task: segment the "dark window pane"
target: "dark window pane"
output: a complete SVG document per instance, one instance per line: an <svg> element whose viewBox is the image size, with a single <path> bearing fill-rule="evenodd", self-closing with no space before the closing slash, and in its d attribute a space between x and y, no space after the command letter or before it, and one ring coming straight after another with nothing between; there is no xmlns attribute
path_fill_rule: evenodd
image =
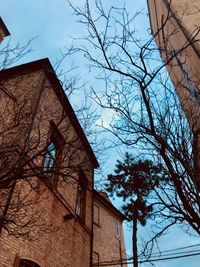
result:
<svg viewBox="0 0 200 267"><path fill-rule="evenodd" d="M30 260L22 259L20 261L19 267L40 267L38 264Z"/></svg>
<svg viewBox="0 0 200 267"><path fill-rule="evenodd" d="M83 200L83 190L81 185L79 183L78 187L77 204L76 210L77 216L78 214L81 218L82 214Z"/></svg>
<svg viewBox="0 0 200 267"><path fill-rule="evenodd" d="M51 142L48 146L47 149L45 156L44 163L44 171L48 171L53 169L55 165L57 157L57 150L54 144L54 143Z"/></svg>
<svg viewBox="0 0 200 267"><path fill-rule="evenodd" d="M87 187L86 189L87 184L87 180L83 172L80 172L79 176L79 180L77 190L77 196L76 209L76 213L81 219L83 222L85 219L85 214L86 198L86 193Z"/></svg>

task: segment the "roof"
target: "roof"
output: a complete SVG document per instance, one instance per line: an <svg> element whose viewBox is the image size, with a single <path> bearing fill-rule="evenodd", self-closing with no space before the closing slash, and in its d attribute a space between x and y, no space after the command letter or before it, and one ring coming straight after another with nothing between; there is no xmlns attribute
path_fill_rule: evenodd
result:
<svg viewBox="0 0 200 267"><path fill-rule="evenodd" d="M10 34L10 33L7 28L1 17L0 18L0 27L3 31L5 35L5 36L9 36Z"/></svg>
<svg viewBox="0 0 200 267"><path fill-rule="evenodd" d="M65 110L69 117L70 121L75 129L83 145L85 150L89 157L95 169L99 166L99 165L95 155L88 141L80 124L70 103L64 91L48 58L44 58L36 61L24 64L0 71L0 80L4 80L8 79L12 77L15 77L37 71L42 70L45 72L46 76L51 83L53 87L55 93L60 101L60 102Z"/></svg>
<svg viewBox="0 0 200 267"><path fill-rule="evenodd" d="M127 220L126 216L115 207L111 202L109 198L105 192L99 192L95 190L93 191L94 193L94 199L96 199L98 201L105 207L109 210L117 217L122 221L125 220Z"/></svg>

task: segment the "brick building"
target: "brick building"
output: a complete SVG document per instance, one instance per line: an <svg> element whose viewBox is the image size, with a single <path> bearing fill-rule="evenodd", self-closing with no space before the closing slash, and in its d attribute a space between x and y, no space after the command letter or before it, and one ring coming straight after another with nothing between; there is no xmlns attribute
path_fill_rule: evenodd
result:
<svg viewBox="0 0 200 267"><path fill-rule="evenodd" d="M197 185L200 189L200 179L199 175L200 165L200 153L199 155L200 147L200 122L199 118L200 114L200 78L199 80L200 74L199 64L200 56L200 18L199 14L200 6L200 1L196 0L147 0L148 5L151 29L158 47L159 47L161 56L166 63L167 70L173 83L182 105L182 107L187 117L191 129L194 134L196 140L194 146L195 158L195 162L197 169L196 175L197 177Z"/></svg>
<svg viewBox="0 0 200 267"><path fill-rule="evenodd" d="M11 35L10 34L8 30L1 17L0 18L0 43L3 41L4 37Z"/></svg>
<svg viewBox="0 0 200 267"><path fill-rule="evenodd" d="M171 0L173 1L165 0L147 0L150 18L151 29L157 44L159 46L161 55L165 62L168 62L166 66L177 93L182 103L184 109L189 120L191 127L194 131L199 129L199 106L200 102L199 91L199 70L198 66L200 57L200 44L199 40L200 34L200 19L199 14L200 2L197 0Z"/></svg>
<svg viewBox="0 0 200 267"><path fill-rule="evenodd" d="M124 241L122 223L126 218L119 210L114 207L105 193L101 192L94 191L94 223L93 230L94 234L93 247L93 266L98 266L98 264L107 262L114 263L108 266L115 266L119 267L123 266L127 266L125 262L126 258L125 248Z"/></svg>
<svg viewBox="0 0 200 267"><path fill-rule="evenodd" d="M62 88L48 59L43 59L11 68L0 72L0 190L1 203L0 208L0 259L1 267L86 267L99 262L117 260L121 267L121 262L125 257L122 223L126 217L114 207L104 193L93 192L93 184L94 168L98 167L98 163L72 108Z"/></svg>
<svg viewBox="0 0 200 267"><path fill-rule="evenodd" d="M93 179L94 168L98 167L98 163L69 102L60 84L48 59L44 59L11 68L0 72L0 137L0 151L1 161L0 176L1 210L0 267L25 267L29 266L54 267L69 266L73 267L90 266L92 257L92 243L93 207L92 203ZM28 206L24 205L25 199Z"/></svg>

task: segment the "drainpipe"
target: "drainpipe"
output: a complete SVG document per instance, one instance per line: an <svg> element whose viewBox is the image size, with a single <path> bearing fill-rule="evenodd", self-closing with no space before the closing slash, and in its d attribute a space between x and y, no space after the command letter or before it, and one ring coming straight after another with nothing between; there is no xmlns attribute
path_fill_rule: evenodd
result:
<svg viewBox="0 0 200 267"><path fill-rule="evenodd" d="M122 252L121 243L121 239L119 236L119 245L120 259L120 263L121 267L123 267L123 263Z"/></svg>
<svg viewBox="0 0 200 267"><path fill-rule="evenodd" d="M92 170L92 211L91 226L92 226L90 240L90 267L94 266L93 265L93 245L94 233L93 228L94 230L93 224L94 208L94 170Z"/></svg>

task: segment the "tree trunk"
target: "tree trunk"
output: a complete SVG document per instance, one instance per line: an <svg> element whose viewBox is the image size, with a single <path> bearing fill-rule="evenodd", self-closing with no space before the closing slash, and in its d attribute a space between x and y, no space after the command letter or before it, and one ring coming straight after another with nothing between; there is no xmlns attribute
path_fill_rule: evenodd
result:
<svg viewBox="0 0 200 267"><path fill-rule="evenodd" d="M137 243L137 222L138 212L137 207L135 204L133 215L133 233L132 237L133 251L133 265L134 267L138 267L138 258Z"/></svg>

